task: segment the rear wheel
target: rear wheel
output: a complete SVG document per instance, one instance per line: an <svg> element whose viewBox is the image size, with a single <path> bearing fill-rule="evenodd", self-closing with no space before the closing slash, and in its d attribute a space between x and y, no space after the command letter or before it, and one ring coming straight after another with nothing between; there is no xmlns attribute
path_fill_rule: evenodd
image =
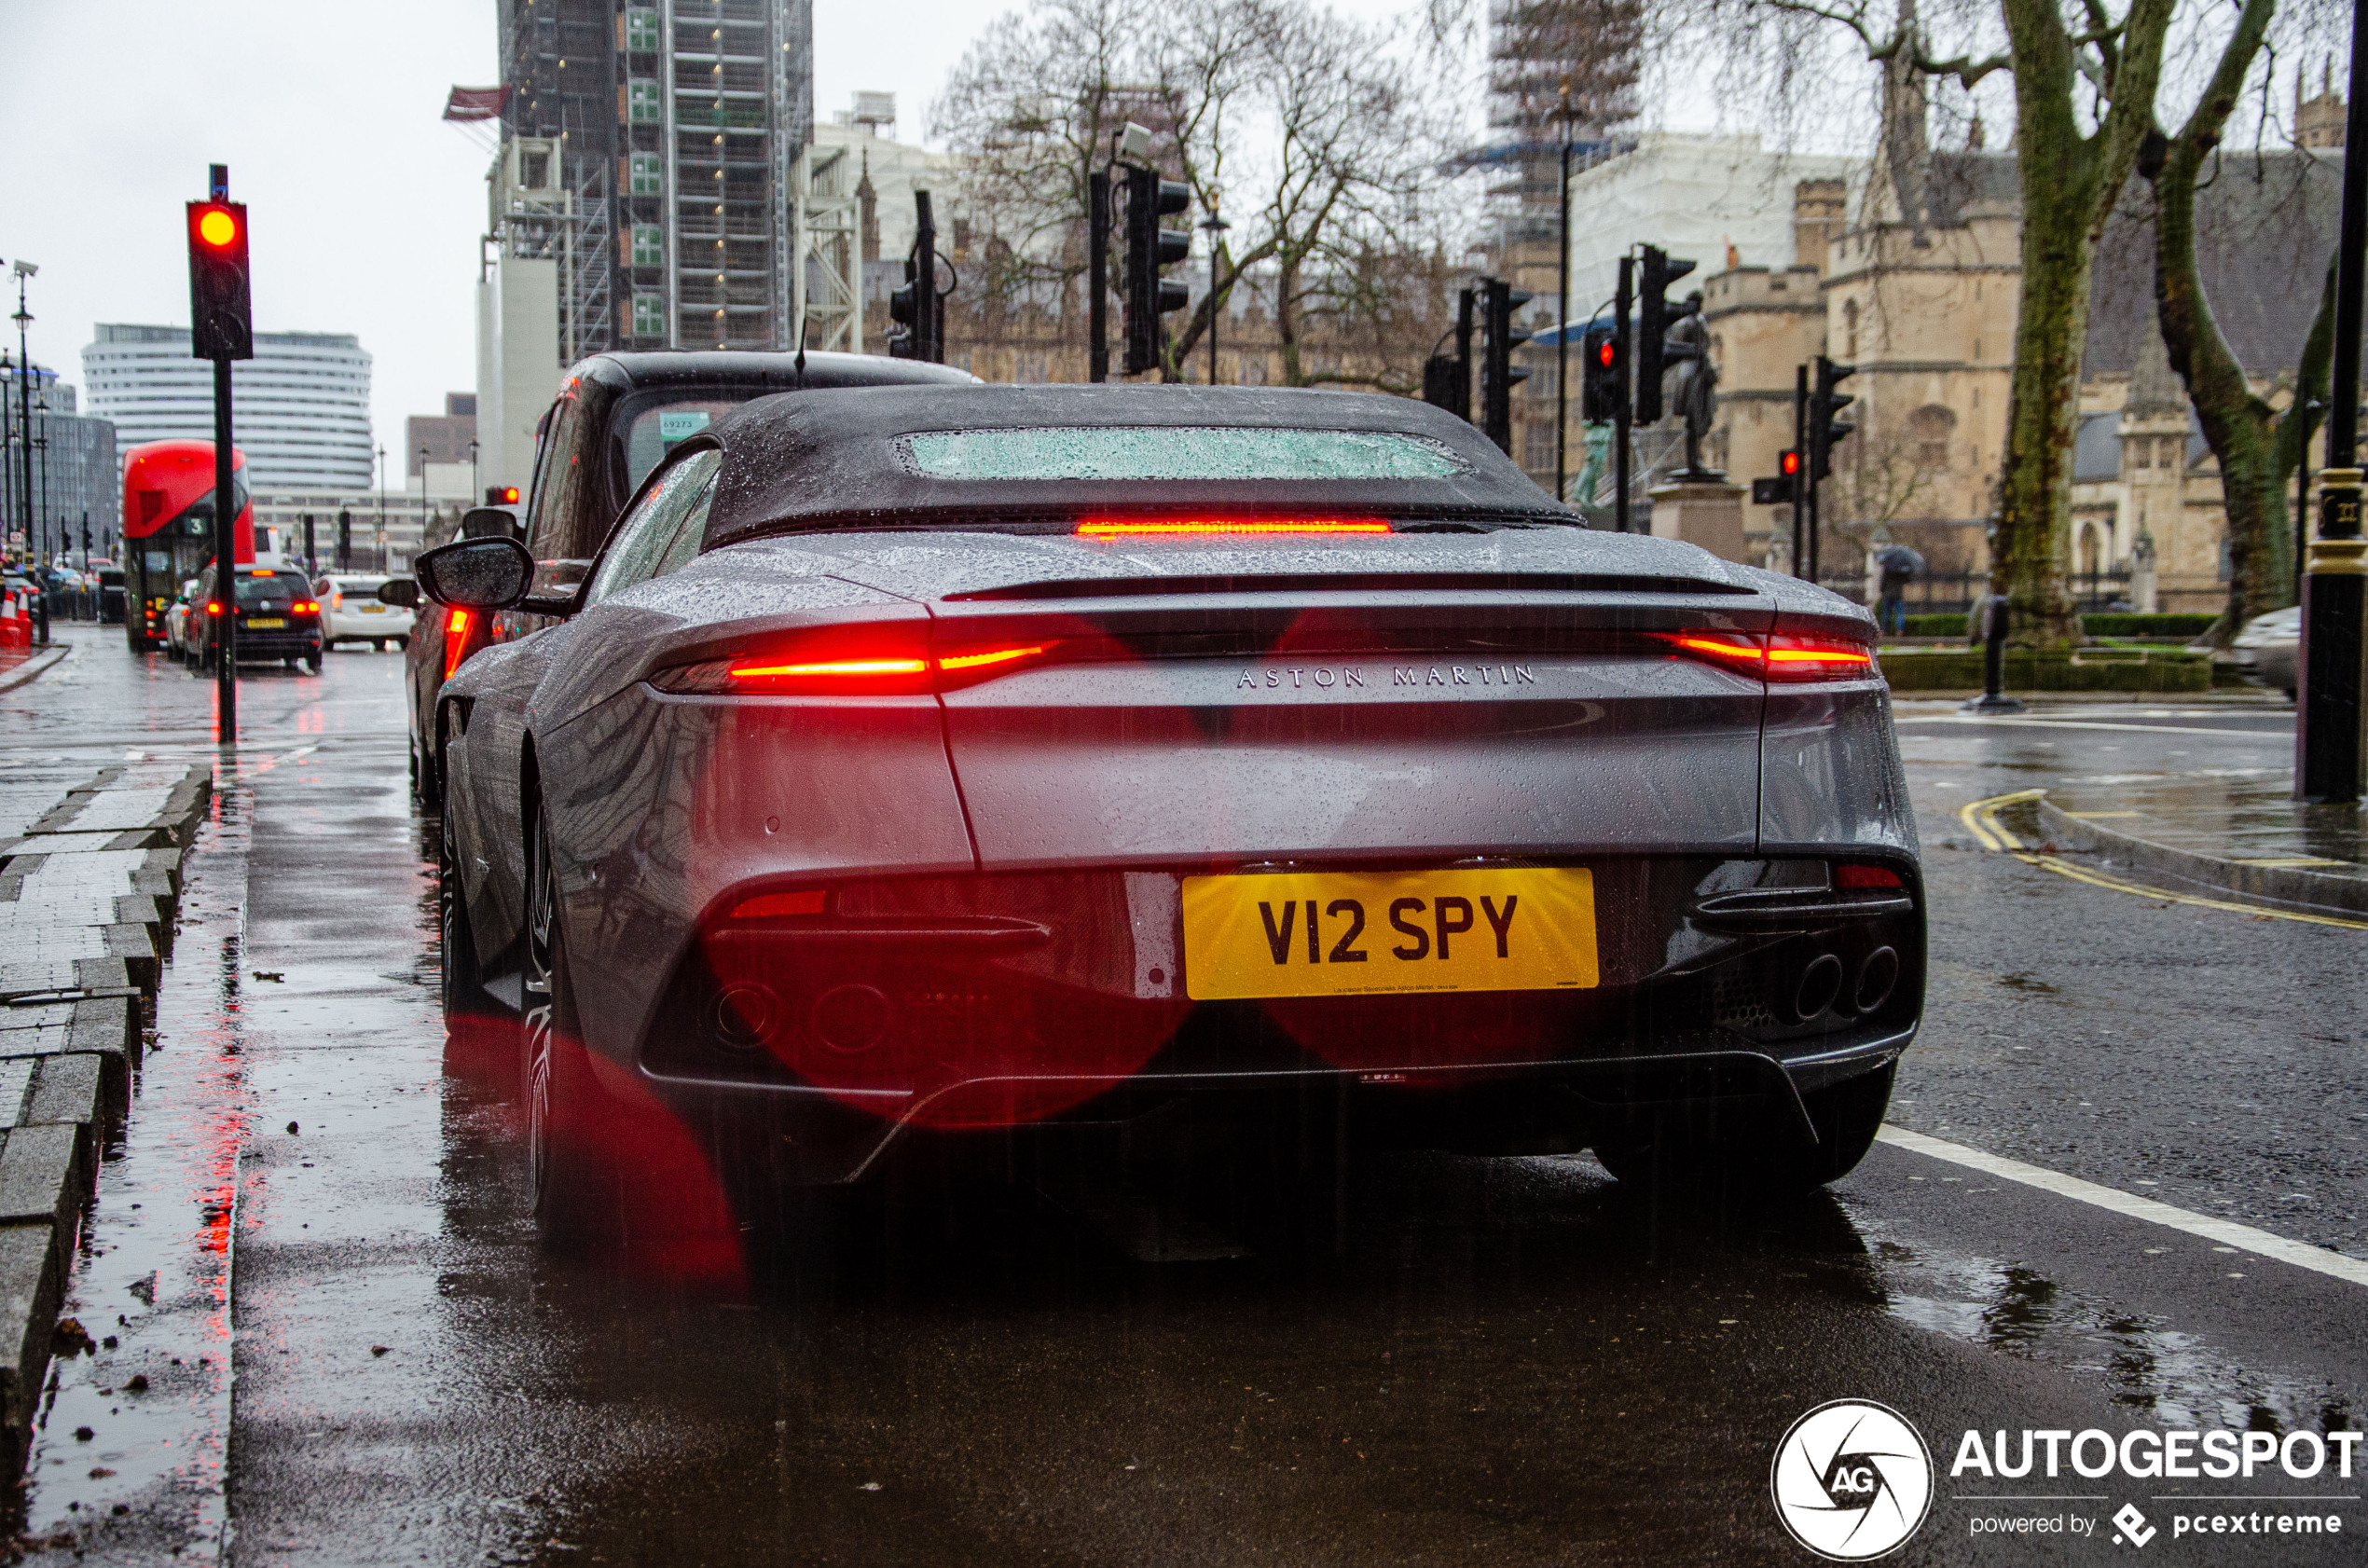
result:
<svg viewBox="0 0 2368 1568"><path fill-rule="evenodd" d="M1802 1098L1818 1140L1812 1147L1799 1144L1797 1125L1787 1112L1738 1126L1706 1130L1673 1113L1651 1126L1601 1139L1593 1148L1598 1160L1621 1184L1645 1191L1657 1188L1799 1195L1843 1177L1861 1162L1876 1139L1891 1097L1896 1068L1896 1062Z"/></svg>
<svg viewBox="0 0 2368 1568"><path fill-rule="evenodd" d="M460 867L455 826L448 814L440 822L439 851L439 909L442 953L441 1002L448 1033L492 1013L499 1006L484 988Z"/></svg>
<svg viewBox="0 0 2368 1568"><path fill-rule="evenodd" d="M305 662L312 674L317 675L322 673L324 663L324 653L321 650L315 650L307 655Z"/></svg>
<svg viewBox="0 0 2368 1568"><path fill-rule="evenodd" d="M529 831L529 894L524 984L523 1079L530 1169L532 1214L546 1242L568 1248L615 1235L620 1195L613 1163L602 1157L608 1141L600 1133L613 1121L608 1097L593 1078L575 1008L546 824L539 808Z"/></svg>

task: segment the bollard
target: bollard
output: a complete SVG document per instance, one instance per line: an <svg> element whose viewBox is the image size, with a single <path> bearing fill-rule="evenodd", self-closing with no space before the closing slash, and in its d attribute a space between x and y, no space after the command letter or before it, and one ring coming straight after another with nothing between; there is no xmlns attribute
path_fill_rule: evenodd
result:
<svg viewBox="0 0 2368 1568"><path fill-rule="evenodd" d="M1982 713L2015 713L2026 710L2024 704L2003 694L2005 640L2009 626L2009 601L2003 595L1992 594L1978 601L1969 620L1969 628L1984 645L1984 695L1961 704L1961 711Z"/></svg>

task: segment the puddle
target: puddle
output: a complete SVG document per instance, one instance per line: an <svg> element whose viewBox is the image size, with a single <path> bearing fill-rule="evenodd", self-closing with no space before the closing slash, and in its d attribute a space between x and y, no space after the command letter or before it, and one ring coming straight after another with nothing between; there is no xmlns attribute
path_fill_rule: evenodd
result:
<svg viewBox="0 0 2368 1568"><path fill-rule="evenodd" d="M2237 1365L2217 1353L2206 1340L2173 1327L2164 1317L2077 1291L2027 1267L1965 1256L1921 1251L1892 1242L1880 1242L1874 1253L1891 1314L1922 1328L2004 1353L2103 1377L2114 1403L2170 1428L2228 1427L2274 1432L2346 1430L2359 1424L2348 1402L2326 1384L2285 1378Z"/></svg>

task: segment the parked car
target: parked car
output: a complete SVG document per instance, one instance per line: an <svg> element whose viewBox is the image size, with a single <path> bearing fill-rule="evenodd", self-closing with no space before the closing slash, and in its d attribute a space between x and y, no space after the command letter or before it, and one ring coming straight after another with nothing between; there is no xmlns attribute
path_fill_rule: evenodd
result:
<svg viewBox="0 0 2368 1568"><path fill-rule="evenodd" d="M2298 660L2301 631L2301 608L2293 605L2255 617L2241 629L2232 644L2237 668L2249 682L2282 691L2291 700L2298 691Z"/></svg>
<svg viewBox="0 0 2368 1568"><path fill-rule="evenodd" d="M299 570L261 566L236 567L233 592L227 600L218 586L213 565L200 574L199 597L191 603L189 636L200 669L213 669L221 654L221 624L226 615L237 618L236 654L241 661L282 660L291 670L302 663L317 675L323 667L324 652L319 606L308 576Z"/></svg>
<svg viewBox="0 0 2368 1568"><path fill-rule="evenodd" d="M414 625L414 612L380 601L378 591L389 579L383 574L330 573L316 585L323 613L324 643L331 648L344 642L370 643L379 649L406 644Z"/></svg>
<svg viewBox="0 0 2368 1568"><path fill-rule="evenodd" d="M1829 592L1670 540L1590 530L1466 423L1421 403L1360 393L1182 387L937 387L794 394L758 402L687 438L647 480L581 580L554 585L516 540L461 540L420 557L418 584L451 611L530 612L534 627L469 661L437 700L446 1005L452 1019L521 1019L536 1217L561 1235L616 1235L623 1152L666 1119L698 1139L751 1217L791 1187L849 1183L909 1143L1056 1138L1171 1118L1213 1131L1355 1123L1349 1137L1507 1154L1590 1148L1623 1183L1717 1169L1754 1188L1804 1190L1850 1171L1873 1141L1924 997L1925 920L1917 842L1869 613Z"/></svg>
<svg viewBox="0 0 2368 1568"><path fill-rule="evenodd" d="M177 596L167 609L165 616L165 650L176 661L188 662L196 657L192 639L191 612L199 585L197 579L184 581Z"/></svg>
<svg viewBox="0 0 2368 1568"><path fill-rule="evenodd" d="M103 625L121 625L124 619L126 598L126 576L121 566L103 562L98 565L96 573L100 586L100 618Z"/></svg>

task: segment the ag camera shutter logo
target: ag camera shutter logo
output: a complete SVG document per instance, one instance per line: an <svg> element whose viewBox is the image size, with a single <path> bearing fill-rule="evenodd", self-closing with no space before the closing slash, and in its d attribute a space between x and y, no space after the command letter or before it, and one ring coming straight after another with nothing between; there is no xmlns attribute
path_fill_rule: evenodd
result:
<svg viewBox="0 0 2368 1568"><path fill-rule="evenodd" d="M1915 1427L1891 1408L1872 1401L1845 1399L1821 1405L1795 1422L1779 1444L1771 1470L1771 1491L1778 1516L1795 1540L1828 1561L1853 1562L1883 1557L1911 1537L1926 1517L1934 1492L1934 1465L1928 1450Z"/></svg>

